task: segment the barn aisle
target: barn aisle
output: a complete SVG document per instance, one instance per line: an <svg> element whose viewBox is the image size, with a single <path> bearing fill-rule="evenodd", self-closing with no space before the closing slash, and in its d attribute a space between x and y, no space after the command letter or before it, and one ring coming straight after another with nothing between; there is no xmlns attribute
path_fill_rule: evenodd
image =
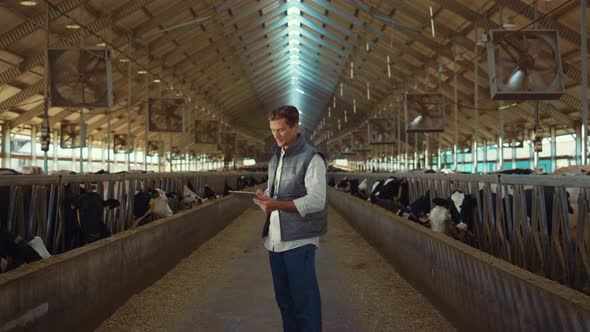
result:
<svg viewBox="0 0 590 332"><path fill-rule="evenodd" d="M98 331L282 331L280 316L275 304L267 253L259 236L263 220L262 212L252 208L248 210L233 223L182 261L153 285L134 296L98 328ZM316 260L318 275L322 297L324 331L413 331L422 330L449 331L454 329L428 301L397 274L395 270L347 224L335 210L329 209L329 234L322 239Z"/></svg>

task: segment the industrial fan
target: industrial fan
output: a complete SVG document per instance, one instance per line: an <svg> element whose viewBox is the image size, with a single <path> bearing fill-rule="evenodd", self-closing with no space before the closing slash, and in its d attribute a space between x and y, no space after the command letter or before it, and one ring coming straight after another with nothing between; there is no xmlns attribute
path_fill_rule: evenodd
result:
<svg viewBox="0 0 590 332"><path fill-rule="evenodd" d="M219 122L215 120L195 120L195 143L200 144L218 144L219 140Z"/></svg>
<svg viewBox="0 0 590 332"><path fill-rule="evenodd" d="M357 129L352 131L352 151L370 151L369 140L369 136L368 125L364 124Z"/></svg>
<svg viewBox="0 0 590 332"><path fill-rule="evenodd" d="M113 137L113 149L114 153L119 154L128 154L132 152L133 152L133 137L126 134L115 134Z"/></svg>
<svg viewBox="0 0 590 332"><path fill-rule="evenodd" d="M60 147L63 149L79 148L86 147L86 127L84 123L71 123L63 122L60 127Z"/></svg>
<svg viewBox="0 0 590 332"><path fill-rule="evenodd" d="M70 48L66 49L49 49L50 89L52 106L59 107L110 107L113 105L112 82L112 70L111 66L112 50L105 48L95 48L87 49Z"/></svg>
<svg viewBox="0 0 590 332"><path fill-rule="evenodd" d="M148 130L154 132L183 132L183 121L185 98L175 98L163 97L161 98L149 98L148 103Z"/></svg>
<svg viewBox="0 0 590 332"><path fill-rule="evenodd" d="M524 30L520 31L490 30L487 46L490 87L490 95L493 100L542 100L559 99L564 92L564 83L558 35L556 30Z"/></svg>
<svg viewBox="0 0 590 332"><path fill-rule="evenodd" d="M341 145L342 143L341 154L344 155L352 155L356 154L353 150L353 142L352 133L341 138Z"/></svg>
<svg viewBox="0 0 590 332"><path fill-rule="evenodd" d="M147 156L153 156L160 155L160 146L162 146L162 142L158 141L148 141L147 152Z"/></svg>
<svg viewBox="0 0 590 332"><path fill-rule="evenodd" d="M369 119L369 144L389 144L394 143L394 122L389 119L382 118L378 119Z"/></svg>
<svg viewBox="0 0 590 332"><path fill-rule="evenodd" d="M434 93L424 94L415 94L407 93L405 100L405 109L407 121L406 128L407 132L444 132L444 100L442 95Z"/></svg>

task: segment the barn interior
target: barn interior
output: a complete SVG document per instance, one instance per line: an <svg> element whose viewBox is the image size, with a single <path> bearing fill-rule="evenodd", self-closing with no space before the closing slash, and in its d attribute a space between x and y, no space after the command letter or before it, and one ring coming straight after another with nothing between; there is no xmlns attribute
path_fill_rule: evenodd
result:
<svg viewBox="0 0 590 332"><path fill-rule="evenodd" d="M268 113L284 104L299 109L299 134L326 156L328 185L326 200L330 230L322 240L317 256L327 331L476 330L590 331L590 183L588 176L588 0L0 0L0 295L0 331L92 331L273 331L282 328L280 314L275 307L265 249L258 234L264 215L249 201L229 191L265 189L275 139L269 127ZM41 242L46 250L37 261L13 268L14 257L5 256L5 235L24 248ZM88 234L83 218L95 212L79 198L88 193L96 194L98 210L93 218L102 233ZM450 197L458 191L471 203L473 224L451 220L464 208ZM434 231L430 214L441 200L448 211L446 231ZM421 199L430 207L419 215L410 206Z"/></svg>

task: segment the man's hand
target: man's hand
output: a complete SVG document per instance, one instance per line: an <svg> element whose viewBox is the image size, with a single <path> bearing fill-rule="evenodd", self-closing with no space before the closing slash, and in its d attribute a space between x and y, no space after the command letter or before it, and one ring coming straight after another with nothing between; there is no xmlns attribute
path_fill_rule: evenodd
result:
<svg viewBox="0 0 590 332"><path fill-rule="evenodd" d="M261 210L267 213L269 213L277 209L277 201L271 198L263 193L259 188L256 192L257 197L253 199L254 203L259 206Z"/></svg>

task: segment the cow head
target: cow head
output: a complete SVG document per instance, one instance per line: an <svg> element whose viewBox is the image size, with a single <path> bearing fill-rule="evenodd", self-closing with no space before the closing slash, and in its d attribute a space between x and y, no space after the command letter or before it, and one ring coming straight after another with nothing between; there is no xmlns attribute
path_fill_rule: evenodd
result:
<svg viewBox="0 0 590 332"><path fill-rule="evenodd" d="M453 223L459 230L464 231L468 230L468 225L472 223L473 213L477 203L475 198L471 195L466 194L459 190L455 190L448 199L438 198L433 199L433 203L437 206L447 209L450 214Z"/></svg>
<svg viewBox="0 0 590 332"><path fill-rule="evenodd" d="M183 198L182 200L183 208L187 209L192 207L195 204L201 204L204 200L195 193L192 191L185 185L183 189Z"/></svg>

